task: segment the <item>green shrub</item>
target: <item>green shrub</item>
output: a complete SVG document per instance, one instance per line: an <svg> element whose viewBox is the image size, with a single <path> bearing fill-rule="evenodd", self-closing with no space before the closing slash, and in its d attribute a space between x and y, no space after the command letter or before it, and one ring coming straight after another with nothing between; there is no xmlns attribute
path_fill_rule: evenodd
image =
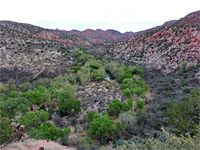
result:
<svg viewBox="0 0 200 150"><path fill-rule="evenodd" d="M39 110L41 111L30 112L30 113L23 116L22 116L18 122L20 124L25 125L25 128L28 132L31 128L36 127L36 128L38 127L47 121L49 117L48 113L47 113L43 110Z"/></svg>
<svg viewBox="0 0 200 150"><path fill-rule="evenodd" d="M24 92L22 95L23 97L27 97L33 104L37 104L39 107L42 103L44 98L45 99L47 96L45 92L46 89L42 86L38 86L38 87L33 89L33 91Z"/></svg>
<svg viewBox="0 0 200 150"><path fill-rule="evenodd" d="M167 109L166 115L169 119L169 123L175 126L176 130L177 128L176 132L178 135L181 134L189 133L192 135L196 134L197 131L199 127L200 115L200 96L200 92L198 89L194 91L192 91L192 96L190 97L186 100L181 103L175 103L169 107Z"/></svg>
<svg viewBox="0 0 200 150"><path fill-rule="evenodd" d="M80 70L80 67L78 66L73 66L72 68L72 72L75 73L79 70Z"/></svg>
<svg viewBox="0 0 200 150"><path fill-rule="evenodd" d="M76 99L70 98L72 99L69 99L63 102L60 102L58 108L59 112L61 116L69 115L73 115L79 113L81 110L81 101Z"/></svg>
<svg viewBox="0 0 200 150"><path fill-rule="evenodd" d="M0 145L5 143L9 140L8 139L12 137L13 132L13 128L11 124L11 122L8 118L2 117L1 111L0 113Z"/></svg>
<svg viewBox="0 0 200 150"><path fill-rule="evenodd" d="M76 91L74 87L68 83L67 78L63 79L65 77L61 77L56 79L51 83L51 87L49 87L47 92L50 97L51 101L52 99L56 100L54 99L58 100L63 101L67 99L72 98L75 96Z"/></svg>
<svg viewBox="0 0 200 150"><path fill-rule="evenodd" d="M45 123L45 124L36 128L31 129L28 133L28 134L30 137L38 140L39 139L45 139L49 140L58 141L59 138L60 140L61 144L66 145L68 145L68 137L71 131L71 129L69 128L64 128L63 130L59 128L58 128L54 125L49 124L51 123Z"/></svg>
<svg viewBox="0 0 200 150"><path fill-rule="evenodd" d="M67 146L69 143L69 142L68 138L71 132L71 129L69 128L64 128L62 134L60 138L60 143L63 145Z"/></svg>
<svg viewBox="0 0 200 150"><path fill-rule="evenodd" d="M122 95L128 98L129 99L131 99L132 95L132 93L133 93L131 89L127 88L123 90Z"/></svg>
<svg viewBox="0 0 200 150"><path fill-rule="evenodd" d="M69 78L67 79L70 84L72 84L76 83L76 80L74 80Z"/></svg>
<svg viewBox="0 0 200 150"><path fill-rule="evenodd" d="M17 98L19 96L19 92L13 91L9 93L8 96L10 97Z"/></svg>
<svg viewBox="0 0 200 150"><path fill-rule="evenodd" d="M137 100L136 101L136 107L139 109L143 109L143 105L145 104L144 100L140 99L139 99Z"/></svg>
<svg viewBox="0 0 200 150"><path fill-rule="evenodd" d="M56 141L59 139L60 139L61 144L66 145L68 145L68 137L71 131L70 128L64 128L64 130L61 129L56 127L55 125L51 125L50 123L45 123L45 124L36 128L31 129L28 133L28 134L31 138L38 139L44 139Z"/></svg>
<svg viewBox="0 0 200 150"><path fill-rule="evenodd" d="M61 136L62 132L62 130L58 128L54 125L52 125L49 123L43 123L45 124L36 128L31 129L28 133L28 134L31 138L38 139L45 139L50 140L57 141L60 136Z"/></svg>
<svg viewBox="0 0 200 150"><path fill-rule="evenodd" d="M109 113L110 115L114 115L118 116L120 112L124 111L128 111L129 109L128 104L122 102L118 100L114 100L108 105L109 109Z"/></svg>
<svg viewBox="0 0 200 150"><path fill-rule="evenodd" d="M90 64L89 66L93 69L99 69L100 65L96 63L97 64Z"/></svg>
<svg viewBox="0 0 200 150"><path fill-rule="evenodd" d="M105 115L106 116L101 116L97 118L93 119L93 120L90 125L90 127L87 133L90 136L95 136L99 139L104 139L108 137L111 137L113 134L115 129L114 128L113 124L112 119Z"/></svg>
<svg viewBox="0 0 200 150"><path fill-rule="evenodd" d="M95 119L100 117L101 116L97 114L92 112L88 112L87 115L86 122L90 127L91 122Z"/></svg>
<svg viewBox="0 0 200 150"><path fill-rule="evenodd" d="M144 76L144 72L142 67L140 66L134 66L133 68L133 72L132 73L137 75L141 75L139 76L142 77Z"/></svg>
<svg viewBox="0 0 200 150"><path fill-rule="evenodd" d="M30 102L27 99L23 97L18 97L20 98L9 98L5 101L1 101L0 104L0 109L5 115L7 117L11 119L13 119L16 115L20 113L24 114L29 111Z"/></svg>
<svg viewBox="0 0 200 150"><path fill-rule="evenodd" d="M131 78L132 76L132 74L129 74L128 73L120 75L120 79L121 83L124 79L128 78Z"/></svg>

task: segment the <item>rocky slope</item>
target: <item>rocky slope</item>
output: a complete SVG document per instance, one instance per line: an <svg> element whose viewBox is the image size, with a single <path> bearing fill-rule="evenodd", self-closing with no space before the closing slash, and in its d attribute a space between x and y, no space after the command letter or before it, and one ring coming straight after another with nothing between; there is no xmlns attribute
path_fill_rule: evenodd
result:
<svg viewBox="0 0 200 150"><path fill-rule="evenodd" d="M75 61L73 55L67 50L71 49L83 47L91 47L93 44L105 42L112 41L112 39L118 39L118 35L122 34L113 30L109 30L107 34L101 33L97 34L97 36L101 36L105 39L99 39L92 36L90 37L86 34L91 31L85 31L83 36L75 34L69 31L51 30L42 28L37 26L9 21L0 21L0 52L1 54L0 59L1 63L0 70L0 82L6 82L10 79L16 80L19 82L28 81L37 79L41 77L52 77L57 75L66 71L67 68L71 67L72 63ZM98 30L99 32L103 32L102 30ZM128 33L126 36L128 37Z"/></svg>
<svg viewBox="0 0 200 150"><path fill-rule="evenodd" d="M34 27L29 29L29 26L26 28L20 26L19 28L16 26L4 24L0 23L0 60L1 64L0 69L0 82L6 82L10 79L13 79L19 82L28 81L36 79L42 77L51 77L59 74L65 71L73 63L73 59L72 54L68 51L69 47L62 43L57 41L42 39L32 35L40 31L41 33L42 29L38 27ZM25 33L22 33L22 29Z"/></svg>
<svg viewBox="0 0 200 150"><path fill-rule="evenodd" d="M154 68L161 69L166 72L170 72L170 71L175 69L184 62L187 62L189 67L190 66L200 63L200 33L199 29L200 21L200 11L198 11L188 15L180 20L169 23L166 27L143 34L136 36L125 42L121 42L109 44L97 45L92 49L88 51L103 58L116 59L121 61L125 61L127 63L135 63L140 64L148 68Z"/></svg>

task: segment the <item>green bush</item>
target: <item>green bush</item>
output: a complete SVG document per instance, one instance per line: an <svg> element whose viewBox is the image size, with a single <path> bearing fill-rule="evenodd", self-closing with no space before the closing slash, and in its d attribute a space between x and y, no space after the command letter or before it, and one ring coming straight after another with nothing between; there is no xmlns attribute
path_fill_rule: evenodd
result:
<svg viewBox="0 0 200 150"><path fill-rule="evenodd" d="M45 124L36 128L31 129L28 133L28 134L31 138L38 139L45 139L50 140L57 141L57 139L61 136L62 132L62 130L58 128L54 125L52 125L49 123L43 123Z"/></svg>
<svg viewBox="0 0 200 150"><path fill-rule="evenodd" d="M79 70L80 70L80 67L78 66L73 66L72 68L72 72L75 73Z"/></svg>
<svg viewBox="0 0 200 150"><path fill-rule="evenodd" d="M50 95L50 100L58 100L63 101L67 99L72 98L75 96L76 91L74 87L68 83L67 78L62 76L58 77L55 80L51 82L51 87L49 87L47 92L48 94L49 97Z"/></svg>
<svg viewBox="0 0 200 150"><path fill-rule="evenodd" d="M90 125L90 127L87 133L90 136L96 136L97 138L102 140L103 139L108 138L106 137L111 137L114 133L115 129L114 128L113 123L111 118L105 115L106 116L100 116L97 118L93 119L93 120Z"/></svg>
<svg viewBox="0 0 200 150"><path fill-rule="evenodd" d="M136 101L136 107L139 109L143 109L143 105L145 104L144 100L140 99L139 99L137 100Z"/></svg>
<svg viewBox="0 0 200 150"><path fill-rule="evenodd" d="M30 102L27 99L23 97L18 97L20 98L9 98L5 101L1 101L0 104L0 109L5 115L7 117L11 119L13 119L16 115L20 113L24 114L29 111Z"/></svg>
<svg viewBox="0 0 200 150"><path fill-rule="evenodd" d="M109 113L110 115L114 115L118 116L120 113L120 112L124 111L128 111L129 109L129 108L128 104L122 102L118 100L114 100L108 105L109 109Z"/></svg>
<svg viewBox="0 0 200 150"><path fill-rule="evenodd" d="M86 122L90 127L91 122L95 119L100 117L101 116L97 114L92 112L88 112L87 115Z"/></svg>
<svg viewBox="0 0 200 150"><path fill-rule="evenodd" d="M1 111L0 113L0 145L5 143L9 140L8 139L12 137L13 132L13 128L11 124L11 122L8 118L2 117Z"/></svg>
<svg viewBox="0 0 200 150"><path fill-rule="evenodd" d="M22 116L18 122L20 124L25 125L25 129L28 131L34 127L38 128L36 127L38 127L47 121L49 117L49 116L50 115L43 110L39 110L41 111L30 112L30 113L23 116Z"/></svg>
<svg viewBox="0 0 200 150"><path fill-rule="evenodd" d="M105 68L98 61L93 59L94 60L87 61L84 66L83 65L79 71L78 71L76 75L77 75L77 82L83 85L89 82L94 81L99 81L104 80L105 74L106 76L105 69Z"/></svg>
<svg viewBox="0 0 200 150"><path fill-rule="evenodd" d="M68 138L71 132L71 129L69 128L64 128L62 134L60 138L60 143L63 145L67 146L69 143L69 142Z"/></svg>
<svg viewBox="0 0 200 150"><path fill-rule="evenodd" d="M28 133L28 134L31 138L38 139L44 139L56 141L60 138L61 144L66 145L68 145L68 137L71 131L70 128L64 128L64 130L61 129L56 127L55 125L51 125L50 123L45 123L45 124L36 128L31 129Z"/></svg>
<svg viewBox="0 0 200 150"><path fill-rule="evenodd" d="M139 76L142 77L144 76L144 72L142 67L140 66L134 66L133 68L133 72L132 73L137 75L141 75Z"/></svg>
<svg viewBox="0 0 200 150"><path fill-rule="evenodd" d="M10 97L17 98L19 96L19 92L13 91L9 93L8 96Z"/></svg>
<svg viewBox="0 0 200 150"><path fill-rule="evenodd" d="M33 91L24 92L22 95L24 97L28 98L33 104L37 104L39 107L42 103L44 98L45 99L47 96L45 91L46 89L42 86L38 86L38 87L33 89Z"/></svg>
<svg viewBox="0 0 200 150"><path fill-rule="evenodd" d="M192 96L190 97L186 100L181 103L175 103L169 107L167 109L166 115L169 119L169 123L175 126L176 130L177 128L176 132L178 135L181 134L189 133L192 135L196 134L199 127L200 115L200 96L200 92L198 89L194 91L192 91Z"/></svg>
<svg viewBox="0 0 200 150"><path fill-rule="evenodd" d="M120 75L120 79L121 83L124 79L128 78L131 78L132 76L132 74L129 74L128 73Z"/></svg>
<svg viewBox="0 0 200 150"><path fill-rule="evenodd" d="M90 64L89 66L93 69L99 69L100 65L97 63L95 64Z"/></svg>
<svg viewBox="0 0 200 150"><path fill-rule="evenodd" d="M79 113L81 110L81 101L76 99L70 98L72 99L69 99L63 102L60 102L58 108L59 112L61 116L69 115L73 115Z"/></svg>

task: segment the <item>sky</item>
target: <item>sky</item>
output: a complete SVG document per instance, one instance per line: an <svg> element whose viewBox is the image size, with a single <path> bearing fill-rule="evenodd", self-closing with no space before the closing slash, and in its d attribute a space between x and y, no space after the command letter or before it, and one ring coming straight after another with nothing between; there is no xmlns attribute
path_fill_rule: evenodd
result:
<svg viewBox="0 0 200 150"><path fill-rule="evenodd" d="M114 29L119 31L123 33L129 31L135 32L143 30L160 25L167 21L179 19L194 11L200 10L200 0L0 0L0 20L7 20L36 25L45 28L54 29L69 30L76 29L82 31L86 29Z"/></svg>

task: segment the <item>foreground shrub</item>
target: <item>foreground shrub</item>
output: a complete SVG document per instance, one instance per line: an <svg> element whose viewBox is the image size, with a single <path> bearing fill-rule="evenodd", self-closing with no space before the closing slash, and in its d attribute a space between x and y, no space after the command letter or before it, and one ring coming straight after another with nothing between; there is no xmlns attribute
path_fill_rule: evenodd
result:
<svg viewBox="0 0 200 150"><path fill-rule="evenodd" d="M151 139L146 142L144 146L148 149L153 150L157 149L162 150L174 149L189 150L195 150L200 149L200 143L199 145L200 137L200 136L193 137L193 138L189 136L185 137L184 136L178 137L171 134L165 131L163 131L164 133L167 137L167 139L163 142L159 140Z"/></svg>
<svg viewBox="0 0 200 150"><path fill-rule="evenodd" d="M58 128L54 125L52 125L49 123L45 123L45 124L36 128L31 129L28 133L29 136L35 139L44 139L56 141L61 135L62 134L62 130Z"/></svg>
<svg viewBox="0 0 200 150"><path fill-rule="evenodd" d="M178 104L179 103L176 103L167 108L166 116L169 118L169 123L175 126L176 130L177 128L176 132L178 135L181 134L189 133L192 135L196 134L199 127L200 117L200 96L200 92L198 89L192 92L192 96L183 102Z"/></svg>
<svg viewBox="0 0 200 150"><path fill-rule="evenodd" d="M113 124L112 119L107 116L99 116L99 117L94 119L91 123L90 127L87 133L90 136L95 136L99 139L101 139L101 143L104 139L105 141L105 138L110 137L112 136L114 132L114 128Z"/></svg>
<svg viewBox="0 0 200 150"><path fill-rule="evenodd" d="M60 138L61 138L61 143L65 145L69 144L68 143L68 137L71 131L70 128L65 129L63 130L59 128L58 129L55 125L51 125L50 123L45 123L45 124L36 128L31 129L28 133L29 136L35 139L44 139L56 141Z"/></svg>
<svg viewBox="0 0 200 150"><path fill-rule="evenodd" d="M88 116L87 117L86 122L89 126L89 129L87 133L90 136L94 138L96 138L100 140L101 144L105 144L107 139L111 138L113 135L118 136L123 129L124 129L124 125L119 121L117 121L113 122L111 117L107 116L107 114L106 113L102 113L102 115L96 114L92 112L88 112Z"/></svg>
<svg viewBox="0 0 200 150"><path fill-rule="evenodd" d="M163 129L163 131L162 131L165 137L166 137L164 141L163 141L156 139L153 138L144 140L135 140L131 142L125 142L125 144L121 146L119 146L118 145L117 150L127 149L126 150L140 149L151 150L179 150L177 149L184 150L196 150L200 149L200 145L199 140L200 142L200 137L199 135L194 137L189 136L185 137L183 136L179 137L175 136L174 135L167 132Z"/></svg>
<svg viewBox="0 0 200 150"><path fill-rule="evenodd" d="M4 117L3 118L0 111L0 145L6 143L11 136L12 136L13 130L11 123L12 122L8 119Z"/></svg>

